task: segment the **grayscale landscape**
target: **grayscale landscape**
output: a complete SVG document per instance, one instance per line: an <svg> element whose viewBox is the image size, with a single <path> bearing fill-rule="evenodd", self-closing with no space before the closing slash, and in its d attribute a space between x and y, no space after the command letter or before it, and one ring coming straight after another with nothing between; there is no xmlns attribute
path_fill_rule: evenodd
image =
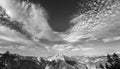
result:
<svg viewBox="0 0 120 69"><path fill-rule="evenodd" d="M57 0L24 0L0 0L0 69L120 69L120 28L120 0Z"/></svg>

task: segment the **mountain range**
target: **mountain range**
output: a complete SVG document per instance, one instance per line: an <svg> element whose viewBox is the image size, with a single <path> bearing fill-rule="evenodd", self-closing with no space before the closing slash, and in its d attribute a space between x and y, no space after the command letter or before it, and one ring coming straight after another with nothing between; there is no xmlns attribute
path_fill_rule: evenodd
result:
<svg viewBox="0 0 120 69"><path fill-rule="evenodd" d="M0 56L0 69L100 69L100 67L101 63L104 67L107 62L107 55L105 56L106 55L102 56L91 57L81 56L67 56L59 54L57 54L53 56L51 56L47 58L42 57L28 56L22 56L18 54L12 54L8 51L5 53L1 53ZM120 55L117 51L117 55L119 55L120 57ZM110 55L112 55L111 53Z"/></svg>

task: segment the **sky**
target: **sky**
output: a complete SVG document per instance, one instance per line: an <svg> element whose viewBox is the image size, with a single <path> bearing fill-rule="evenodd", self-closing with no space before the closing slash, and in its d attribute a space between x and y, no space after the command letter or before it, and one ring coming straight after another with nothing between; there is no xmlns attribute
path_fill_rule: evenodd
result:
<svg viewBox="0 0 120 69"><path fill-rule="evenodd" d="M33 2L37 3L35 2L39 3L46 9L49 16L49 20L47 21L49 21L49 25L51 26L53 30L59 32L63 32L67 30L67 28L68 30L70 26L69 22L72 18L72 16L76 10L78 4L77 0L50 0L52 1L48 0L36 0Z"/></svg>
<svg viewBox="0 0 120 69"><path fill-rule="evenodd" d="M20 0L0 0L0 6L2 6L5 10L6 14L9 16L8 20L12 22L9 23L5 22L7 24L0 24L0 52L4 52L8 50L13 53L17 53L22 55L39 56L45 57L57 54L58 53L70 56L98 56L106 54L120 51L120 22L120 1L114 0L115 1L109 0L110 1L104 0L75 0L51 0L53 1L47 0L42 0L30 1L31 3L24 2L20 2ZM21 23L22 27L18 27ZM15 25L13 21L17 22ZM18 28L13 28L14 26Z"/></svg>

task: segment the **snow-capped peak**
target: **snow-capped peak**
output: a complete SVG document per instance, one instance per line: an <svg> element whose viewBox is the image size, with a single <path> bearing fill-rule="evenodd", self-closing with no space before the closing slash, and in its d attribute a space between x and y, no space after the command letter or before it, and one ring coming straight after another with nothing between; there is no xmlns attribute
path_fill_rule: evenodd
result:
<svg viewBox="0 0 120 69"><path fill-rule="evenodd" d="M47 59L50 61L56 60L57 61L59 59L64 61L64 55L59 53Z"/></svg>

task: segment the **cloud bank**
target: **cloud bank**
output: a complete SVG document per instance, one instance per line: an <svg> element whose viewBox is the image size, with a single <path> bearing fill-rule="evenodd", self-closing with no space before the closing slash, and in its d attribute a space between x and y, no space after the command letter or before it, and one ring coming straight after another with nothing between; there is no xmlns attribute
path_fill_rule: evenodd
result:
<svg viewBox="0 0 120 69"><path fill-rule="evenodd" d="M93 44L99 42L99 40L105 42L120 40L120 1L116 0L108 0L110 1L104 0L96 0L96 2L91 2L95 0L93 0L87 5L91 7L91 10L88 11L83 13L78 12L77 16L70 21L72 22L70 23L75 24L66 32L70 34L61 33L55 32L54 32L50 26L49 26L47 17L48 17L46 12L42 6L34 4L27 1L13 0L0 0L0 6L1 6L5 9L6 13L10 18L11 21L18 21L16 22L22 24L22 30L30 34L33 41L29 40L26 38L24 37L27 35L20 35L20 32L17 32L6 27L0 25L0 48L5 49L13 49L24 50L28 50L28 49L36 52L36 50L43 50L43 48L48 50L48 52L52 52L54 53L58 52L65 53L78 52L76 53L83 52L94 51L94 49L93 47L89 47L90 45L86 47L83 43L87 44L87 40L88 42L93 40ZM43 55L46 50L43 51Z"/></svg>

